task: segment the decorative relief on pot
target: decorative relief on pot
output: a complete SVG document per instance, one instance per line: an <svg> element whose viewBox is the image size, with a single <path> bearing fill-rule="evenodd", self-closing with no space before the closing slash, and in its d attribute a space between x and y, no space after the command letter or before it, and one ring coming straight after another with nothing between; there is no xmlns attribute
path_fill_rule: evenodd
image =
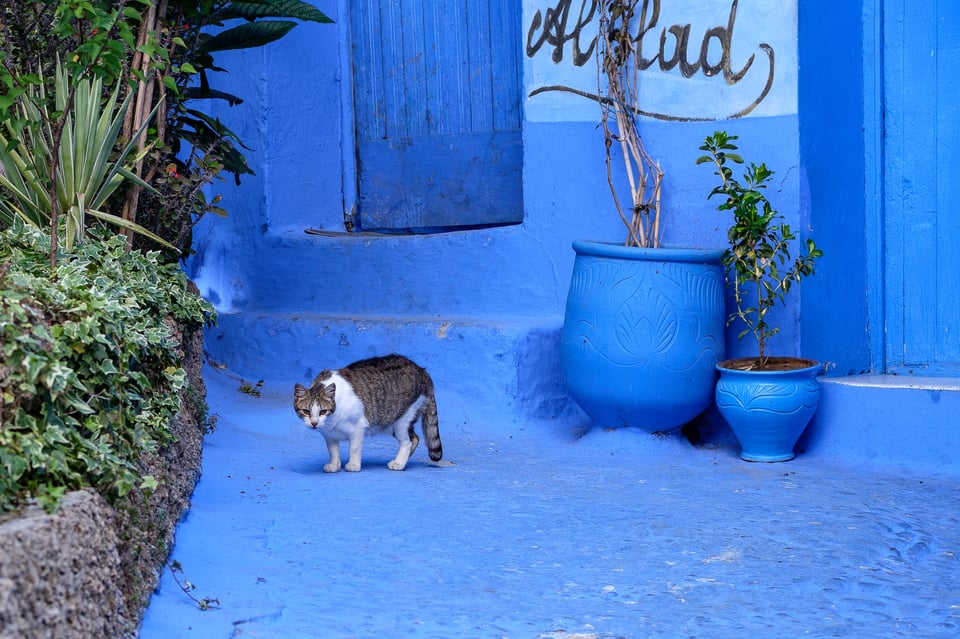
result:
<svg viewBox="0 0 960 639"><path fill-rule="evenodd" d="M734 406L747 410L781 414L793 414L811 410L819 404L820 391L818 383L815 379L802 382L768 383L739 383L722 379L717 384L716 398L717 404L722 407Z"/></svg>
<svg viewBox="0 0 960 639"><path fill-rule="evenodd" d="M677 338L678 328L678 319L674 302L655 289L639 287L620 306L614 314L614 332L619 349L608 353L607 359L611 362L624 365L629 364L645 367L650 361L668 351Z"/></svg>
<svg viewBox="0 0 960 639"><path fill-rule="evenodd" d="M595 262L585 263L579 261L572 275L568 296L568 303L577 306L582 306L583 301L595 297L602 289L610 287L622 279L621 272L625 270L625 265L617 265L610 263Z"/></svg>
<svg viewBox="0 0 960 639"><path fill-rule="evenodd" d="M725 313L724 304L724 282L721 270L713 268L693 268L689 265L667 264L663 266L663 276L675 284L675 292L678 303L678 316L688 318L688 324L685 328L686 335L696 344L695 356L690 365L706 362L717 362L724 354L724 326L721 320Z"/></svg>
<svg viewBox="0 0 960 639"><path fill-rule="evenodd" d="M715 317L716 313L724 314L724 291L725 283L720 271L713 269L704 269L695 271L690 268L674 264L669 264L663 269L684 293L684 297L690 305L691 309L698 317L707 318ZM708 329L713 327L704 327Z"/></svg>
<svg viewBox="0 0 960 639"><path fill-rule="evenodd" d="M651 356L666 349L675 340L677 328L676 315L671 301L646 285L646 274L633 262L618 263L601 261L591 263L574 273L569 296L569 313L578 316L574 333L568 336L585 355L617 366L645 368Z"/></svg>
<svg viewBox="0 0 960 639"><path fill-rule="evenodd" d="M722 335L715 322L703 322L702 317L722 317L722 280L713 273L702 274L692 273L690 269L668 264L652 275L634 263L595 262L575 272L569 293L570 311L579 312L575 331L567 337L588 355L618 366L645 367L653 360L669 370L686 370L706 358L715 363L723 352L721 343ZM672 349L682 329L685 333L684 340L692 335L696 345L681 362L673 358L664 361L661 356ZM658 287L648 285L653 276L658 280ZM616 338L612 343L607 336L612 334Z"/></svg>

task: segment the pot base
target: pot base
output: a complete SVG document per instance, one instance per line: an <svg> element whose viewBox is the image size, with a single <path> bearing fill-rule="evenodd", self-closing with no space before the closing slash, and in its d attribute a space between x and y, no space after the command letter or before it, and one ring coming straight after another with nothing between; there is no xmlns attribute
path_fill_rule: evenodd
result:
<svg viewBox="0 0 960 639"><path fill-rule="evenodd" d="M789 461L794 459L795 455L792 451L788 454L768 455L753 454L741 451L740 458L746 461L761 463L765 462L769 463Z"/></svg>

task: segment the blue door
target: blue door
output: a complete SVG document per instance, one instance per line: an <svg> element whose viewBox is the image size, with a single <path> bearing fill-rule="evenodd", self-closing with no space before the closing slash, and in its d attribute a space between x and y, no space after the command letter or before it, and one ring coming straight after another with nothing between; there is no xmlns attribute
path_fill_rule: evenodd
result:
<svg viewBox="0 0 960 639"><path fill-rule="evenodd" d="M886 338L887 372L960 376L960 70L960 4L954 0L886 0L884 7L884 215Z"/></svg>
<svg viewBox="0 0 960 639"><path fill-rule="evenodd" d="M520 102L520 1L426 0L356 0L350 3L351 18L358 186L355 226L364 231L418 232L512 223L522 221Z"/></svg>

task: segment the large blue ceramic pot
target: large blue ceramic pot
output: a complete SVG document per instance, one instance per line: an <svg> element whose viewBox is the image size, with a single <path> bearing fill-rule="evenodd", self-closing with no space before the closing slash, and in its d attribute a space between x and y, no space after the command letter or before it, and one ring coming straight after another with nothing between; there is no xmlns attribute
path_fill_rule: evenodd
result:
<svg viewBox="0 0 960 639"><path fill-rule="evenodd" d="M716 378L715 364L724 356L724 276L720 261L722 250L665 248L647 249L576 240L572 245L576 254L561 337L561 362L563 379L571 396L598 427L634 426L654 432L678 428L700 414L712 402Z"/></svg>
<svg viewBox="0 0 960 639"><path fill-rule="evenodd" d="M752 358L720 362L717 367L721 376L716 387L716 403L721 414L728 423L741 446L741 457L748 461L771 462L786 461L794 458L794 446L816 411L820 398L820 388L816 378L823 368L817 361L797 358L771 358L785 363L794 362L794 368L785 370L738 370L738 362L757 361Z"/></svg>

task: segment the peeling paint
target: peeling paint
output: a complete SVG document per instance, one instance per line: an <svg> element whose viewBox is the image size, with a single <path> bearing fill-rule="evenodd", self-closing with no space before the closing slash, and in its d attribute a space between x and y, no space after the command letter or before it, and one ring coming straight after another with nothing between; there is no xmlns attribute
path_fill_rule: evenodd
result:
<svg viewBox="0 0 960 639"><path fill-rule="evenodd" d="M438 338L442 339L446 339L448 330L451 326L451 322L443 322L438 330L436 334Z"/></svg>

